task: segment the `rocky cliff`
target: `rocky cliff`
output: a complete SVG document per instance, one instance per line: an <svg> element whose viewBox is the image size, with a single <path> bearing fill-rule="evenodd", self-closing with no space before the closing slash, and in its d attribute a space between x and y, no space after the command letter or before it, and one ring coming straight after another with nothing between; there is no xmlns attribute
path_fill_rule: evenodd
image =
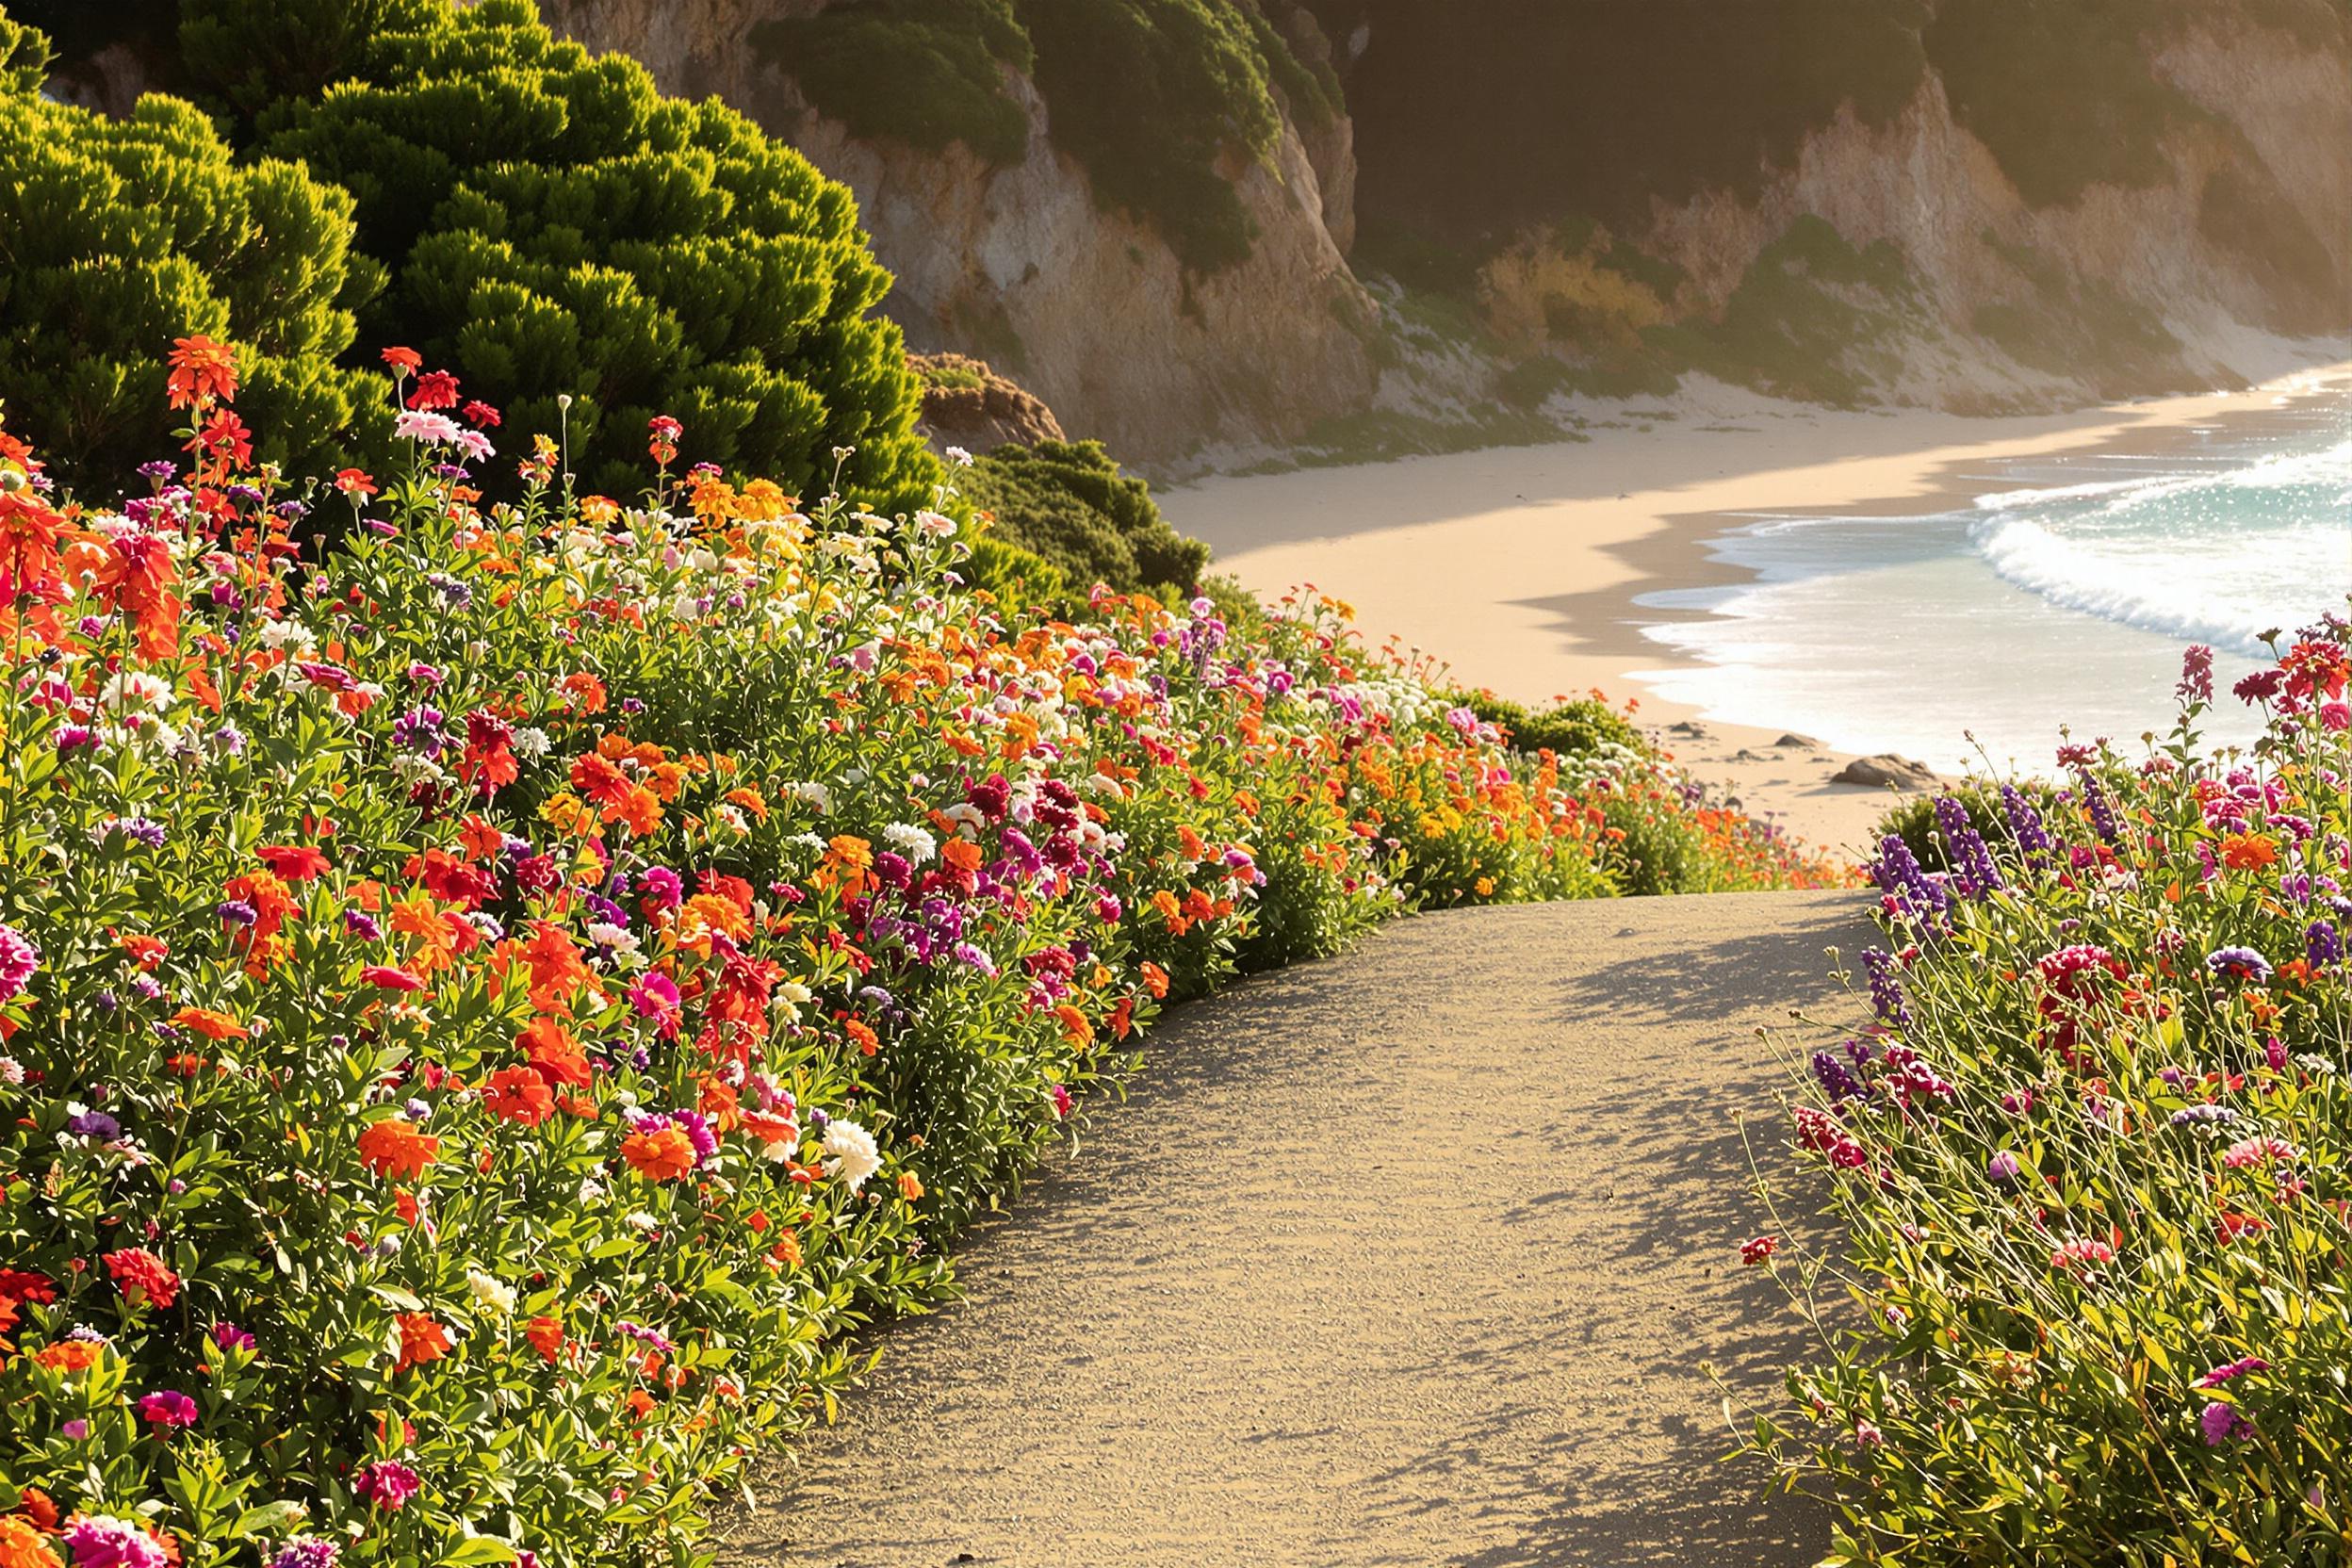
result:
<svg viewBox="0 0 2352 1568"><path fill-rule="evenodd" d="M1308 127L1287 108L1264 155L1230 151L1217 172L1236 195L1251 237L1246 257L1208 270L1187 266L1153 222L1099 202L1086 167L1054 140L1049 106L1028 74L1002 66L1001 91L1021 117L1021 156L999 163L960 141L931 149L890 136L861 136L814 106L786 55L760 25L818 15L824 0L543 0L549 24L593 46L635 55L669 91L719 94L854 188L879 256L898 279L887 307L915 349L977 354L1045 400L1076 435L1101 439L1131 462L1169 465L1210 444L1289 442L1324 417L1363 405L1377 379L1367 343L1377 310L1346 262L1355 169L1348 122L1341 116Z"/></svg>

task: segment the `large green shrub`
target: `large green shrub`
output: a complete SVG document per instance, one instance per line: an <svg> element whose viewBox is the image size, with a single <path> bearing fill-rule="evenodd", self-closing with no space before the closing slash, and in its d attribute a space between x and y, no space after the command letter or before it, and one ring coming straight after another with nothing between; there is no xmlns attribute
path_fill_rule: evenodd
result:
<svg viewBox="0 0 2352 1568"><path fill-rule="evenodd" d="M935 152L959 140L990 163L1009 166L1024 157L1028 141L1028 118L1003 90L1002 69L1028 70L1034 57L1027 36L1013 16L1010 0L843 0L811 16L771 19L753 25L747 41L761 57L790 72L816 108L862 138L890 138Z"/></svg>
<svg viewBox="0 0 2352 1568"><path fill-rule="evenodd" d="M491 0L462 9L443 0L374 0L359 8L327 6L315 37L291 40L278 0L187 0L181 33L188 73L231 109L260 155L300 159L355 196L360 247L385 265L385 286L361 315L369 340L405 343L462 373L468 392L504 408L503 447L559 431L558 396L568 393L572 466L589 488L622 489L653 415L671 414L686 424L679 461L768 473L803 488L831 471L833 447L856 447L844 482L868 503L901 510L925 501L938 467L912 433L918 398L897 327L870 315L890 284L860 234L851 193L724 105L664 98L642 65L554 39L527 0Z"/></svg>
<svg viewBox="0 0 2352 1568"><path fill-rule="evenodd" d="M1044 559L1079 590L1100 581L1119 592L1151 589L1190 597L1210 554L1206 546L1177 533L1162 517L1144 481L1123 474L1099 442L1043 441L1031 448L1008 444L981 458L956 481L960 493L976 508L994 514L994 538Z"/></svg>
<svg viewBox="0 0 2352 1568"><path fill-rule="evenodd" d="M352 339L353 318L341 305L352 224L350 198L281 160L238 167L206 118L188 103L154 94L118 122L39 96L48 50L41 33L0 17L0 397L14 431L35 442L68 483L119 480L138 463L168 452L174 420L165 409L163 358L174 338L201 335L237 345L246 379L240 401L263 434L261 456L298 465L318 453L350 421L357 378L334 364Z"/></svg>

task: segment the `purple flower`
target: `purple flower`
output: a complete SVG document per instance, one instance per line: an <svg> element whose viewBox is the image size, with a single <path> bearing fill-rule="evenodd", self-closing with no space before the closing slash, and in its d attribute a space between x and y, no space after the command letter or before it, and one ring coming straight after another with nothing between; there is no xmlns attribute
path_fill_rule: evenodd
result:
<svg viewBox="0 0 2352 1568"><path fill-rule="evenodd" d="M255 925L259 915L252 904L243 900L230 899L222 902L216 906L216 914L223 923L248 926Z"/></svg>
<svg viewBox="0 0 2352 1568"><path fill-rule="evenodd" d="M1997 1184L2005 1185L2017 1180L2020 1172L2020 1164L2014 1153L2004 1151L1995 1154L1987 1163L1986 1173L1989 1180Z"/></svg>
<svg viewBox="0 0 2352 1568"><path fill-rule="evenodd" d="M2086 769L2078 772L2077 780L2080 796L2092 821L2094 829L2103 843L2113 846L2121 841L2121 827L2104 790L2095 776Z"/></svg>
<svg viewBox="0 0 2352 1568"><path fill-rule="evenodd" d="M2213 1103L2201 1103L2188 1106L2172 1114L2169 1119L2173 1126L2183 1126L2226 1123L2236 1119L2237 1114L2233 1108Z"/></svg>
<svg viewBox="0 0 2352 1568"><path fill-rule="evenodd" d="M352 1476L351 1491L357 1496L386 1511L398 1511L417 1494L421 1481L416 1471L401 1462L380 1459L361 1466Z"/></svg>
<svg viewBox="0 0 2352 1568"><path fill-rule="evenodd" d="M269 1568L334 1568L339 1556L339 1545L332 1541L313 1536L299 1536L289 1539L270 1560Z"/></svg>
<svg viewBox="0 0 2352 1568"><path fill-rule="evenodd" d="M1900 835L1886 835L1881 841L1881 857L1870 869L1880 888L1895 900L1906 918L1917 919L1948 912L1952 899L1939 883L1928 877Z"/></svg>
<svg viewBox="0 0 2352 1568"><path fill-rule="evenodd" d="M1899 984L1894 975L1895 962L1893 955L1883 949L1872 948L1865 951L1862 956L1876 1015L1880 1021L1898 1028L1909 1026L1911 1017Z"/></svg>
<svg viewBox="0 0 2352 1568"><path fill-rule="evenodd" d="M76 1135L96 1138L103 1142L113 1140L121 1135L120 1122L113 1116L102 1112L87 1111L71 1117L67 1123L68 1129Z"/></svg>
<svg viewBox="0 0 2352 1568"><path fill-rule="evenodd" d="M370 914L355 908L348 908L344 913L343 920L347 932L368 941L380 940L383 933L379 922Z"/></svg>
<svg viewBox="0 0 2352 1568"><path fill-rule="evenodd" d="M419 706L400 716L394 723L392 736L393 743L400 749L415 752L429 759L438 759L442 754L444 743L441 729L447 719L440 710L425 706Z"/></svg>
<svg viewBox="0 0 2352 1568"><path fill-rule="evenodd" d="M2258 951L2246 947L2224 947L2207 955L2206 965L2216 976L2259 982L2267 980L2272 972L2270 964Z"/></svg>
<svg viewBox="0 0 2352 1568"><path fill-rule="evenodd" d="M2335 926L2327 920L2314 921L2307 929L2305 936L2307 960L2313 970L2340 961L2344 955L2343 941Z"/></svg>
<svg viewBox="0 0 2352 1568"><path fill-rule="evenodd" d="M2213 695L2213 650L2210 646L2200 644L2188 645L2183 651L2181 678L2177 687L2177 694L2184 698L2200 702L2210 701Z"/></svg>
<svg viewBox="0 0 2352 1568"><path fill-rule="evenodd" d="M1811 1058L1811 1069L1821 1088L1833 1104L1851 1099L1860 1098L1864 1092L1861 1084L1846 1064L1829 1051L1817 1051Z"/></svg>
<svg viewBox="0 0 2352 1568"><path fill-rule="evenodd" d="M55 733L55 746L60 754L83 748L96 750L99 738L90 727L74 724L60 725Z"/></svg>
<svg viewBox="0 0 2352 1568"><path fill-rule="evenodd" d="M0 1001L9 1000L23 992L39 968L41 957L38 948L27 939L12 927L0 923Z"/></svg>
<svg viewBox="0 0 2352 1568"><path fill-rule="evenodd" d="M2240 1413L2233 1405L2224 1401L2213 1401L2205 1407L2199 1417L2199 1425L2207 1446L2217 1446L2231 1440L2251 1437L2256 1429Z"/></svg>

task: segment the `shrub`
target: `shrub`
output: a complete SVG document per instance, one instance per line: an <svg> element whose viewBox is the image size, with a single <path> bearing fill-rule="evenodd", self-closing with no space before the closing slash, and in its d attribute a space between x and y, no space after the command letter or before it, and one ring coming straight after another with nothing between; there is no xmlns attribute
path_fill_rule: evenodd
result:
<svg viewBox="0 0 2352 1568"><path fill-rule="evenodd" d="M986 161L1007 166L1021 162L1028 145L1028 117L1003 89L1002 70L1028 71L1034 60L1029 39L1013 16L1009 0L838 0L813 16L765 20L753 25L746 40L762 57L792 74L816 108L864 139L892 139L935 152L959 140Z"/></svg>
<svg viewBox="0 0 2352 1568"><path fill-rule="evenodd" d="M465 8L441 0L386 0L338 15L316 49L286 27L276 0L189 0L182 33L189 72L235 110L262 155L296 159L354 194L360 248L382 262L389 282L362 313L367 335L464 366L477 393L506 413L503 440L516 447L566 429L580 481L592 489L625 489L647 419L661 413L682 417L689 432L680 460L770 475L797 492L831 476L833 448L855 448L845 480L867 503L893 512L924 504L938 468L912 432L920 396L896 327L870 316L890 284L858 230L852 195L724 105L664 98L636 62L554 40L527 0L491 0Z"/></svg>
<svg viewBox="0 0 2352 1568"><path fill-rule="evenodd" d="M1956 786L1946 797L1912 796L1883 812L1871 835L1874 843L1889 836L1900 837L1913 857L1931 872L1947 872L1956 869L1952 848L1937 818L1956 821L1943 800L1955 800L1968 826L1994 846L2014 846L2019 819L2010 808L2004 793L2013 793L2034 813L2047 813L2061 804L2055 787L2039 780L2022 779L2004 787L1977 781Z"/></svg>
<svg viewBox="0 0 2352 1568"><path fill-rule="evenodd" d="M1566 756L1591 755L1611 745L1647 758L1654 750L1630 719L1597 697L1567 699L1540 713L1486 691L1458 694L1460 699L1483 720L1499 726L1514 749L1529 754L1548 750Z"/></svg>
<svg viewBox="0 0 2352 1568"><path fill-rule="evenodd" d="M349 424L358 380L334 364L352 339L353 318L341 302L351 228L350 198L282 160L237 168L208 121L188 103L151 94L121 122L44 100L40 93L47 50L41 34L0 18L0 401L20 432L40 443L61 477L93 485L121 478L166 442L163 353L179 335L204 335L243 350L245 404L262 430L262 458L297 466L315 460Z"/></svg>
<svg viewBox="0 0 2352 1568"><path fill-rule="evenodd" d="M1143 480L1124 475L1099 442L1045 441L1030 446L1004 444L959 472L956 483L965 501L994 517L995 537L1046 561L1080 592L1099 581L1120 593L1149 590L1175 598L1190 598L1210 553L1206 546L1179 534L1164 521Z"/></svg>
<svg viewBox="0 0 2352 1568"><path fill-rule="evenodd" d="M118 1562L478 1568L526 1559L559 1568L705 1562L703 1513L758 1446L827 1411L853 1370L843 1337L876 1316L939 1299L956 1227L1004 1198L1089 1085L1119 1078L1158 1006L1248 968L1321 953L1399 908L1605 891L1599 825L1568 773L1517 758L1316 600L1262 612L1243 634L1200 608L1098 594L1081 623L1010 616L948 580L965 552L954 521L929 511L901 526L831 499L804 514L776 484L670 472L682 433L662 427L644 506L563 490L553 451L532 451L517 502L478 503L466 471L479 433L431 410L401 415L398 472L338 474L339 545L231 447L209 445L115 514L65 503L25 444L0 432L0 561L17 596L22 678L0 689L0 1483L18 1490L8 1547L29 1568L56 1562L59 1514ZM193 341L176 352L170 396L201 427L223 413L234 356Z"/></svg>
<svg viewBox="0 0 2352 1568"><path fill-rule="evenodd" d="M1930 874L1894 844L1877 864L1888 948L1864 954L1876 1023L1841 1048L1815 1054L1796 1116L1801 1158L1825 1172L1847 1236L1832 1255L1797 1261L1794 1289L1860 1302L1816 1364L1790 1375L1788 1410L1756 1421L1751 1442L1795 1479L1827 1482L1846 1521L1829 1561L1929 1565L2016 1562L2333 1564L2342 1560L2352 1456L2352 1311L2343 1286L2352 1153L2352 980L2343 959L2352 842L2352 732L2345 621L2331 617L2236 689L2269 720L2251 753L2205 751L2195 730L2211 693L2210 650L2191 650L2180 727L2132 766L2103 744L2062 750L2074 780L2048 808L2012 807L2013 836L1997 845L1979 841L1958 799L1936 809L1954 870Z"/></svg>

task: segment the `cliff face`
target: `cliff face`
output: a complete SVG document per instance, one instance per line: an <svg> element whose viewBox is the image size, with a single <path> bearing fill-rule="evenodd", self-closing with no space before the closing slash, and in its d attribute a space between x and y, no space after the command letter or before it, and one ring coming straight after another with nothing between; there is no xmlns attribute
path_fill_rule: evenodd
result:
<svg viewBox="0 0 2352 1568"><path fill-rule="evenodd" d="M1367 340L1376 307L1347 264L1343 242L1352 233L1353 131L1344 116L1306 129L1287 112L1268 155L1228 155L1219 169L1255 235L1246 259L1207 272L1187 269L1152 224L1096 202L1087 171L1052 140L1048 106L1028 76L1005 67L1002 88L1027 121L1026 155L1007 166L989 162L959 141L933 151L886 138L861 138L816 110L793 77L751 41L759 24L817 14L823 0L542 0L548 24L595 48L625 51L645 63L668 91L722 96L854 188L878 256L898 280L886 307L917 350L978 354L1046 400L1075 436L1100 438L1129 462L1168 465L1204 446L1295 440L1318 419L1363 405L1377 382Z"/></svg>

